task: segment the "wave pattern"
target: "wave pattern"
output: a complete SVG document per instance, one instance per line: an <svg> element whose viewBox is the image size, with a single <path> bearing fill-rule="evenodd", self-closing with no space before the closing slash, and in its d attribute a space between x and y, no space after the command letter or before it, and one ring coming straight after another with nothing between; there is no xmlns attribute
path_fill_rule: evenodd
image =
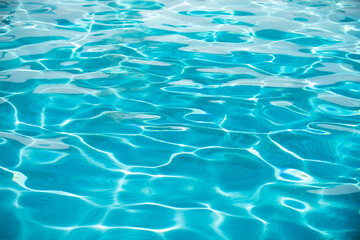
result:
<svg viewBox="0 0 360 240"><path fill-rule="evenodd" d="M360 3L355 0L258 0L168 0L150 1L134 0L102 1L68 0L60 1L10 0L0 2L1 23L0 34L0 176L0 239L237 239L356 239L360 237L360 172L360 63L359 40Z"/></svg>

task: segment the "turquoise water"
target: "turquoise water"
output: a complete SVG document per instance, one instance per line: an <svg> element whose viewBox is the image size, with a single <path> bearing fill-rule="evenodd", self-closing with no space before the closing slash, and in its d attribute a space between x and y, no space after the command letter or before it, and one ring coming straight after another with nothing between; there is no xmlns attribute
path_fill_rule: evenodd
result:
<svg viewBox="0 0 360 240"><path fill-rule="evenodd" d="M222 0L95 1L75 0L54 1L22 0L1 0L0 8L0 239L57 240L123 239L178 240L230 239L269 240L327 240L360 239L360 23L360 2L347 0Z"/></svg>

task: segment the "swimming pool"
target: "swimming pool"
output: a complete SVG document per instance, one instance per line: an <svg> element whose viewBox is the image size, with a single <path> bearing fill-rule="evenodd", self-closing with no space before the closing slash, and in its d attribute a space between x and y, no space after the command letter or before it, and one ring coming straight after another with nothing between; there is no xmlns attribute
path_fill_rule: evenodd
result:
<svg viewBox="0 0 360 240"><path fill-rule="evenodd" d="M46 240L51 239L155 239L180 240L224 239L299 240L310 239L360 239L360 126L360 27L360 2L355 0L194 0L112 1L58 0L48 1L26 0L2 0L0 4L1 21L0 36L0 217L0 239Z"/></svg>

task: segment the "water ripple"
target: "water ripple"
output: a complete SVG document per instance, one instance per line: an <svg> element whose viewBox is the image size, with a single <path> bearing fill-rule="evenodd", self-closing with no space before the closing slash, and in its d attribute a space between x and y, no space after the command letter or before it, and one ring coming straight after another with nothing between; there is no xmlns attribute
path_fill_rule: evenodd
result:
<svg viewBox="0 0 360 240"><path fill-rule="evenodd" d="M0 177L0 239L237 239L359 239L360 162L360 101L359 2L354 0L294 0L244 1L197 0L55 1L0 1Z"/></svg>

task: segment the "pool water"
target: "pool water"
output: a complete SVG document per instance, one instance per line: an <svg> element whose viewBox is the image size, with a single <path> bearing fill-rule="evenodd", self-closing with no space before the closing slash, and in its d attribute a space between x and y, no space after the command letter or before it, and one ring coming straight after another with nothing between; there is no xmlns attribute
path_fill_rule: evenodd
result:
<svg viewBox="0 0 360 240"><path fill-rule="evenodd" d="M193 240L215 239L254 240L335 240L360 239L360 2L356 0L122 0L115 1L56 0L1 0L0 8L0 240L106 239Z"/></svg>

